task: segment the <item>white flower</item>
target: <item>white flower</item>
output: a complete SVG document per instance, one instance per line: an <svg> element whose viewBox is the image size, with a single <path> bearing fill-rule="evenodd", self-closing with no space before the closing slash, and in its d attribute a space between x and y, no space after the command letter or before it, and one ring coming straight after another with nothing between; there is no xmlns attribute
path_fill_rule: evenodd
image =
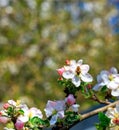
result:
<svg viewBox="0 0 119 130"><path fill-rule="evenodd" d="M94 86L93 90L97 91L103 87L104 86L108 87L107 88L112 90L111 93L113 96L119 96L119 74L117 73L117 69L113 67L108 71L104 70L100 72L100 73L97 77L97 81L98 83Z"/></svg>
<svg viewBox="0 0 119 130"><path fill-rule="evenodd" d="M106 111L106 116L111 119L110 126L114 127L112 126L118 126L119 124L119 104L117 104L115 108L108 108L107 113Z"/></svg>
<svg viewBox="0 0 119 130"><path fill-rule="evenodd" d="M78 104L73 104L70 108L73 110L71 111L78 112L78 108L81 106Z"/></svg>
<svg viewBox="0 0 119 130"><path fill-rule="evenodd" d="M49 99L46 105L46 108L44 110L46 114L47 118L48 117L52 116L50 121L50 125L54 125L57 121L58 118L64 118L64 111L66 107L65 102L64 100L55 101L51 101Z"/></svg>
<svg viewBox="0 0 119 130"><path fill-rule="evenodd" d="M29 109L27 107L21 110L25 111L24 112L24 115L20 115L18 118L18 120L19 120L25 123L26 122L31 118L36 117L42 118L43 117L42 112L38 109L34 107L33 107Z"/></svg>
<svg viewBox="0 0 119 130"><path fill-rule="evenodd" d="M89 69L89 65L85 64L81 64L83 63L83 60L78 60L78 62L74 61L76 60L71 60L69 65L68 66L64 66L64 70L62 76L66 79L71 79L73 84L77 87L79 87L81 83L81 81L88 82L92 82L93 79L91 75L88 73Z"/></svg>

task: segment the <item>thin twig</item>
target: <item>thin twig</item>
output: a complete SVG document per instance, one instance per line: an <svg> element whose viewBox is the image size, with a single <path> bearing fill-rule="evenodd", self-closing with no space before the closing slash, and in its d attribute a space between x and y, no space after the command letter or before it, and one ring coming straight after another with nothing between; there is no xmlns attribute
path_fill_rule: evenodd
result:
<svg viewBox="0 0 119 130"><path fill-rule="evenodd" d="M108 105L112 103L108 101L106 101L100 100L94 93L91 98L92 100L96 101L101 104L105 104Z"/></svg>

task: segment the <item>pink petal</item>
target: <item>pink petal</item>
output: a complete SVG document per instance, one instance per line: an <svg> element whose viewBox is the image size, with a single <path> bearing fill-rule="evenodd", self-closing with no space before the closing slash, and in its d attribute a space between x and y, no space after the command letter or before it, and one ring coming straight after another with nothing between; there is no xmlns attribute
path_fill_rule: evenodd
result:
<svg viewBox="0 0 119 130"><path fill-rule="evenodd" d="M18 120L17 120L15 124L16 129L19 130L23 130L24 124L22 121Z"/></svg>
<svg viewBox="0 0 119 130"><path fill-rule="evenodd" d="M73 105L76 101L76 100L72 94L69 94L65 101L67 101L65 102L69 105Z"/></svg>
<svg viewBox="0 0 119 130"><path fill-rule="evenodd" d="M0 116L0 123L6 124L9 120L9 118L2 116Z"/></svg>
<svg viewBox="0 0 119 130"><path fill-rule="evenodd" d="M58 69L57 70L58 73L61 77L65 69L63 67Z"/></svg>

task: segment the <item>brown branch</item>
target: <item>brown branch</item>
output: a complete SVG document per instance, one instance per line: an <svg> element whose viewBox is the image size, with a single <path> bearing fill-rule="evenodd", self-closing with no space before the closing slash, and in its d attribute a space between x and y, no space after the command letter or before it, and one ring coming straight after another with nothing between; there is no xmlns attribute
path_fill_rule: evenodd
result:
<svg viewBox="0 0 119 130"><path fill-rule="evenodd" d="M104 112L105 111L110 107L115 107L117 103L118 105L119 101L114 101L116 102L110 103L110 104L105 106L92 111L82 115L79 116L81 116L80 120L76 121L73 125L69 126L69 129L66 130L68 130L75 125L83 120L84 120L99 113L100 112Z"/></svg>
<svg viewBox="0 0 119 130"><path fill-rule="evenodd" d="M100 112L104 112L105 111L110 107L115 107L116 104L119 103L119 101L115 101L114 103L110 103L110 104L105 106L92 111L82 115L80 120L83 120L88 118L99 113Z"/></svg>

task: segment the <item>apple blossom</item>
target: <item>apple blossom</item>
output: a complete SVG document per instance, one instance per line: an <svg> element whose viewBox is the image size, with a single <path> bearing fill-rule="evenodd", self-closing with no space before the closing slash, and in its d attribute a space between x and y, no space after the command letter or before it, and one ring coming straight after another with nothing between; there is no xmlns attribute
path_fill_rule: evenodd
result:
<svg viewBox="0 0 119 130"><path fill-rule="evenodd" d="M98 82L93 88L93 90L98 91L99 90L104 86L105 86L109 89L111 90L111 94L114 96L119 96L119 74L117 73L117 69L113 67L108 71L104 70L100 72L100 73L97 77L97 82Z"/></svg>
<svg viewBox="0 0 119 130"><path fill-rule="evenodd" d="M35 117L42 118L43 117L42 112L38 109L34 107L33 107L29 109L26 107L25 109L21 109L24 111L24 115L20 115L18 118L18 120L25 123L26 122L31 118Z"/></svg>
<svg viewBox="0 0 119 130"><path fill-rule="evenodd" d="M55 101L50 101L49 99L46 105L46 108L44 110L46 114L47 117L53 116L52 117L50 121L50 125L54 125L57 121L58 118L63 118L64 116L64 111L66 108L65 101L63 100Z"/></svg>
<svg viewBox="0 0 119 130"><path fill-rule="evenodd" d="M88 73L89 69L89 65L85 64L81 64L83 63L83 60L78 60L78 62L74 61L76 60L71 60L69 65L68 66L64 66L64 70L62 74L62 76L66 79L71 79L73 84L77 87L79 87L81 83L81 81L86 82L92 82L93 79L91 75Z"/></svg>
<svg viewBox="0 0 119 130"><path fill-rule="evenodd" d="M114 128L112 127L116 128L114 127L119 126L119 104L117 104L115 108L108 108L107 113L106 111L106 116L111 119L110 126L110 127ZM115 130L116 130L116 129L115 128Z"/></svg>

